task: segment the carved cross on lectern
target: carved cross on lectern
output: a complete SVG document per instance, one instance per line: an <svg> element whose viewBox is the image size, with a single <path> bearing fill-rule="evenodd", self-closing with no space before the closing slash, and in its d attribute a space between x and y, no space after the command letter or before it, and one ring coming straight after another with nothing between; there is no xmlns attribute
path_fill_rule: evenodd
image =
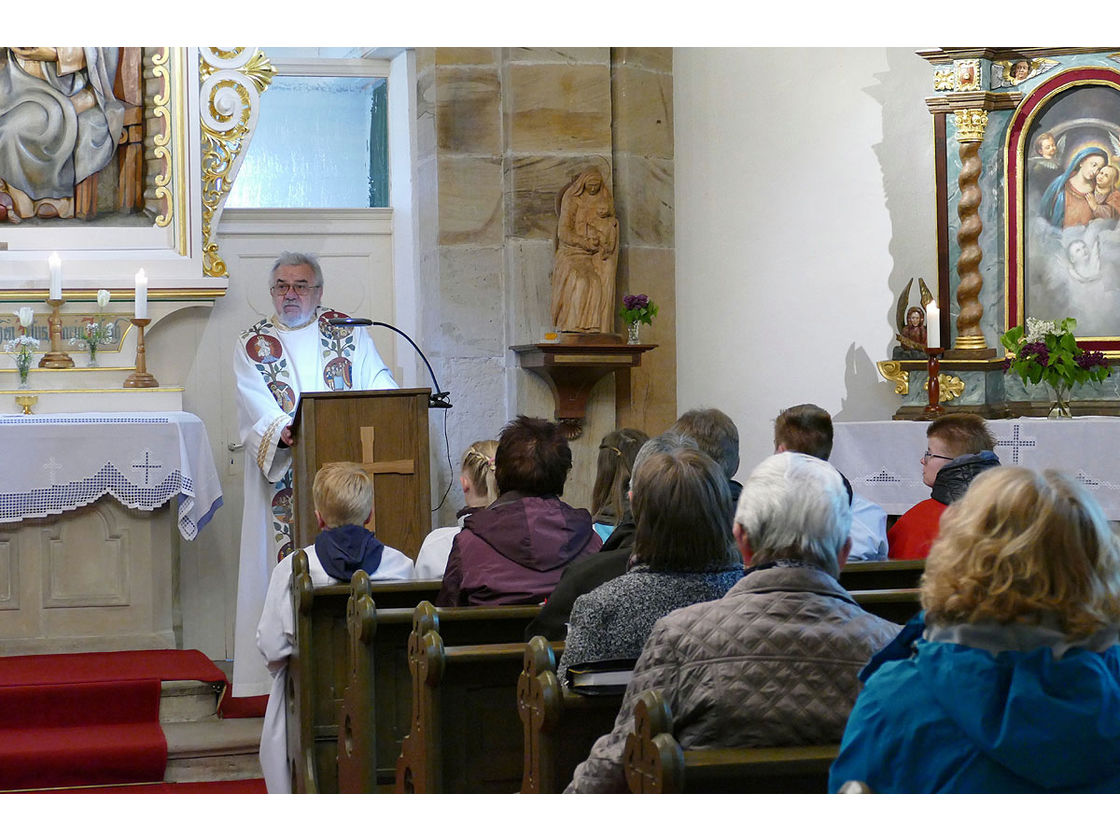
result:
<svg viewBox="0 0 1120 840"><path fill-rule="evenodd" d="M363 426L359 428L361 443L362 461L360 465L367 474L372 478L379 474L394 474L409 475L415 473L415 462L411 459L404 459L392 461L374 461L374 427ZM370 531L376 531L376 511L367 526Z"/></svg>

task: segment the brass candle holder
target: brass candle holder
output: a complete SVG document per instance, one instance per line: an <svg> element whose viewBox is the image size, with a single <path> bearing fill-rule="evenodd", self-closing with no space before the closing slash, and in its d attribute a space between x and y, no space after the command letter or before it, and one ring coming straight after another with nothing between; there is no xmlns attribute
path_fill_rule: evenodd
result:
<svg viewBox="0 0 1120 840"><path fill-rule="evenodd" d="M923 411L923 418L934 418L944 413L944 408L940 405L939 360L940 355L944 352L944 348L938 347L927 347L926 351L929 357L927 367L928 398L927 405Z"/></svg>
<svg viewBox="0 0 1120 840"><path fill-rule="evenodd" d="M159 383L152 374L148 373L146 369L146 355L144 339L144 329L152 320L147 318L133 318L130 322L138 328L135 367L135 371L127 377L123 384L124 388L147 388L158 387Z"/></svg>
<svg viewBox="0 0 1120 840"><path fill-rule="evenodd" d="M64 301L60 299L48 299L47 303L51 306L51 313L48 317L49 335L52 349L41 357L38 367L60 369L73 368L76 364L66 351L61 350L61 318L59 314L59 310Z"/></svg>

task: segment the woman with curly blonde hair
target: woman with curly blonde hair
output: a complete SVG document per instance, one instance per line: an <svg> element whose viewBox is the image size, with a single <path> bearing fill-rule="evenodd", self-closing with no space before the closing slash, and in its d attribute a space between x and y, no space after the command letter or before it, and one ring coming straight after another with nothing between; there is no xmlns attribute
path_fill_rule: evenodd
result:
<svg viewBox="0 0 1120 840"><path fill-rule="evenodd" d="M848 780L861 780L878 792L1120 792L1120 544L1099 506L1079 482L1052 470L1039 474L1020 467L996 467L977 477L963 497L946 511L921 584L922 613L860 673L865 685L849 718L839 756L831 768L830 788L835 791Z"/></svg>

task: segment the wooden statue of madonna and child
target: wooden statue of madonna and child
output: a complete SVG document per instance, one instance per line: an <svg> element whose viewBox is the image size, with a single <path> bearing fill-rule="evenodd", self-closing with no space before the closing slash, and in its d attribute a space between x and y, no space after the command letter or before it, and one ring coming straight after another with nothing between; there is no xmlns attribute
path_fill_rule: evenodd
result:
<svg viewBox="0 0 1120 840"><path fill-rule="evenodd" d="M619 245L619 223L616 216L611 191L598 167L590 167L579 173L560 193L557 200L558 218L555 258L551 278L551 320L563 343L610 343L622 340L613 330L615 314L615 282Z"/></svg>

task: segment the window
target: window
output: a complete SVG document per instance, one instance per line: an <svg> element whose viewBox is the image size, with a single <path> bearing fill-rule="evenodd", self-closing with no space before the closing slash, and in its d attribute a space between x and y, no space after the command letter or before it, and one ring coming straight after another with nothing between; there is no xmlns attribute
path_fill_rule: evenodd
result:
<svg viewBox="0 0 1120 840"><path fill-rule="evenodd" d="M276 58L272 54L285 52L264 48L278 72L262 96L259 118L243 162L225 206L244 208L364 208L389 206L387 88L385 75L374 71L382 62L322 59L298 62Z"/></svg>

